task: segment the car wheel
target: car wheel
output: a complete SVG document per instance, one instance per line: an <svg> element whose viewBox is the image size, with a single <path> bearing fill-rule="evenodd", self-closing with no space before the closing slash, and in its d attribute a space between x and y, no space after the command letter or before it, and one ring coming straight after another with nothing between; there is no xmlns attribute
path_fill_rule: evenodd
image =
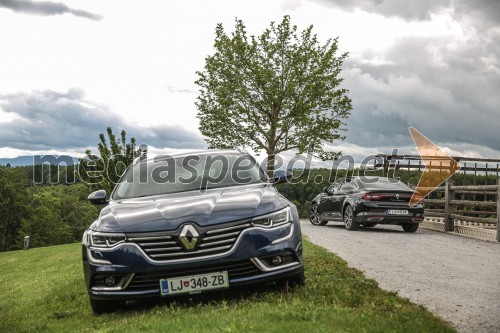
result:
<svg viewBox="0 0 500 333"><path fill-rule="evenodd" d="M355 221L355 216L354 218L353 210L351 205L347 205L344 210L343 218L345 226L347 230L354 231L358 229L359 227L359 223Z"/></svg>
<svg viewBox="0 0 500 333"><path fill-rule="evenodd" d="M92 310L95 315L99 315L104 313L108 313L117 311L123 307L124 303L125 302L119 301L110 301L94 300L90 300Z"/></svg>
<svg viewBox="0 0 500 333"><path fill-rule="evenodd" d="M319 214L317 211L318 205L314 203L314 204L311 205L309 215L309 219L312 224L318 226L323 226L327 224L328 222L329 221L324 221L320 219Z"/></svg>
<svg viewBox="0 0 500 333"><path fill-rule="evenodd" d="M374 227L378 224L376 223L363 223L363 227L369 228Z"/></svg>
<svg viewBox="0 0 500 333"><path fill-rule="evenodd" d="M402 227L405 232L408 232L413 233L417 231L419 227L419 224L415 223L409 223L407 224L403 224Z"/></svg>

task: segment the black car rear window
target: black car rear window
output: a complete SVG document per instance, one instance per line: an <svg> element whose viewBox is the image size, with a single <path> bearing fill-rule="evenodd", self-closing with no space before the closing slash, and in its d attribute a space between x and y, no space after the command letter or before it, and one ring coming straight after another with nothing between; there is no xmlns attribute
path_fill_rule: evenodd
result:
<svg viewBox="0 0 500 333"><path fill-rule="evenodd" d="M375 188L383 190L383 189L390 190L411 190L407 185L402 182L398 180L393 178L377 177L361 177L355 179L355 183L356 182L360 188Z"/></svg>

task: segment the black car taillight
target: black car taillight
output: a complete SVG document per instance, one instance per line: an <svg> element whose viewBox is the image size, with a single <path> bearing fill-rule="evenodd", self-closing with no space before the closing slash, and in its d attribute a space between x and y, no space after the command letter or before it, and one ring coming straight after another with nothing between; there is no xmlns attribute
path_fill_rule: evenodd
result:
<svg viewBox="0 0 500 333"><path fill-rule="evenodd" d="M363 194L361 197L361 199L371 201L376 201L381 200L383 196L379 194Z"/></svg>

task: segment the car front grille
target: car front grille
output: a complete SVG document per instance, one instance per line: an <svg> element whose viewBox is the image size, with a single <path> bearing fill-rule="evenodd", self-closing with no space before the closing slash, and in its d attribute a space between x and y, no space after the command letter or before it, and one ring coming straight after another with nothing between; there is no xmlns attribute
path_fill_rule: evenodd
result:
<svg viewBox="0 0 500 333"><path fill-rule="evenodd" d="M200 239L195 250L186 250L181 244L178 239L178 235L170 233L164 232L128 235L127 242L131 242L135 243L153 260L165 261L183 259L196 258L211 255L215 255L227 252L233 247L242 231L251 226L250 223L239 224L221 227L212 227L209 229L200 229Z"/></svg>
<svg viewBox="0 0 500 333"><path fill-rule="evenodd" d="M200 267L187 268L173 271L165 271L143 272L136 273L133 279L126 289L130 291L134 291L160 289L159 283L160 279L164 279L174 277L178 277L209 273L224 271L227 271L229 279L243 277L247 277L259 274L260 270L249 260L245 260L246 261L230 262Z"/></svg>

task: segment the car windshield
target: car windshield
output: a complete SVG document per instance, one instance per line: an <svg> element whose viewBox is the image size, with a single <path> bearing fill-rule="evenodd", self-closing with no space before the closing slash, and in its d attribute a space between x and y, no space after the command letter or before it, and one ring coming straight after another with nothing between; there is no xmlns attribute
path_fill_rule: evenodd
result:
<svg viewBox="0 0 500 333"><path fill-rule="evenodd" d="M187 155L179 157L165 156L159 156L151 160L142 162L130 167L121 179L113 194L113 199L119 199L140 197L196 190L204 190L213 188L234 186L267 182L267 178L252 158L246 154L221 154Z"/></svg>

